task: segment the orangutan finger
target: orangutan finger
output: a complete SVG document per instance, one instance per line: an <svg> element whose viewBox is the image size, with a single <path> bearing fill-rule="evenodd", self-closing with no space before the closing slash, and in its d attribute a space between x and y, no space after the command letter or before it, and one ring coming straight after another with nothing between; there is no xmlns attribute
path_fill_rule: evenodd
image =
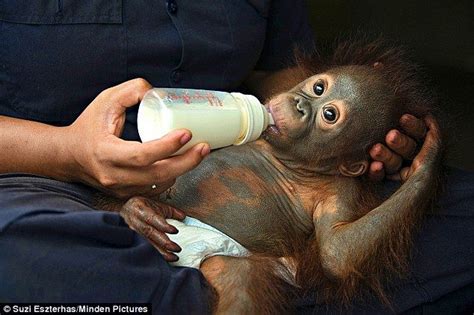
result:
<svg viewBox="0 0 474 315"><path fill-rule="evenodd" d="M153 231L153 228L149 225L145 224L139 220L134 216L125 219L130 228L136 232L147 238L147 239L153 247L159 251L166 261L170 262L177 261L178 257L174 254L169 251L172 251L178 252L182 250L177 244L173 242L164 234L161 235L161 237L156 235L157 231Z"/></svg>
<svg viewBox="0 0 474 315"><path fill-rule="evenodd" d="M412 171L411 167L405 167L398 173L401 175L399 175L402 182L406 182L411 174L412 172Z"/></svg>
<svg viewBox="0 0 474 315"><path fill-rule="evenodd" d="M168 223L165 218L161 217L157 215L153 215L151 218L151 221L146 221L146 223L152 224L154 228L161 232L173 234L177 234L178 233L178 229L174 226Z"/></svg>
<svg viewBox="0 0 474 315"><path fill-rule="evenodd" d="M382 162L384 166L385 174L392 174L399 171L403 161L401 157L393 152L382 144L378 143L372 147L369 153L372 158L376 161Z"/></svg>
<svg viewBox="0 0 474 315"><path fill-rule="evenodd" d="M425 147L425 144L431 148L438 149L441 145L441 134L439 125L433 116L429 115L425 118L425 122L428 128L428 130L425 141L423 147Z"/></svg>
<svg viewBox="0 0 474 315"><path fill-rule="evenodd" d="M154 230L149 234L147 238L154 244L155 244L168 251L173 252L179 252L181 251L181 247L177 244L169 239L169 238L165 233L161 233L158 231Z"/></svg>
<svg viewBox="0 0 474 315"><path fill-rule="evenodd" d="M420 140L424 138L427 130L427 127L424 121L415 117L415 116L408 114L404 114L400 119L400 124L404 132L411 137L415 139Z"/></svg>
<svg viewBox="0 0 474 315"><path fill-rule="evenodd" d="M422 148L413 161L410 170L410 174L416 171L420 168L427 163L431 161L436 160L435 156L441 152L441 137L439 127L435 119L431 116L426 116L425 121L428 129Z"/></svg>
<svg viewBox="0 0 474 315"><path fill-rule="evenodd" d="M393 129L387 134L386 138L386 142L389 148L402 157L406 159L413 159L416 152L417 147L417 143L413 139L408 136L403 134L397 130Z"/></svg>
<svg viewBox="0 0 474 315"><path fill-rule="evenodd" d="M174 262L178 260L179 259L178 256L172 253L167 251L159 246L155 244L151 243L154 248L160 253L167 262Z"/></svg>
<svg viewBox="0 0 474 315"><path fill-rule="evenodd" d="M161 232L169 233L174 234L178 233L178 230L173 225L169 224L163 216L159 212L155 212L150 208L143 207L138 213L138 217L144 224L149 225Z"/></svg>
<svg viewBox="0 0 474 315"><path fill-rule="evenodd" d="M381 181L384 179L385 175L384 167L382 162L378 161L373 161L370 165L368 175L370 180L375 181Z"/></svg>
<svg viewBox="0 0 474 315"><path fill-rule="evenodd" d="M181 210L174 208L173 209L172 217L171 218L181 221L185 219L186 218L186 214Z"/></svg>
<svg viewBox="0 0 474 315"><path fill-rule="evenodd" d="M436 121L430 114L424 120L427 130L423 145L420 151L416 156L413 161L410 167L406 167L400 170L399 174L394 174L393 177L398 176L403 182L407 181L410 176L431 160L437 160L433 157L440 152L441 144L441 137L438 123Z"/></svg>

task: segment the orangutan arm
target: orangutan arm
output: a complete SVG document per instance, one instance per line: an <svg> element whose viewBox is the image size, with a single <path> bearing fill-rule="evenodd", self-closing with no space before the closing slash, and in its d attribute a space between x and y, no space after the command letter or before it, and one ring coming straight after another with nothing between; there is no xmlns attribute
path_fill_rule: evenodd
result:
<svg viewBox="0 0 474 315"><path fill-rule="evenodd" d="M322 269L329 277L336 281L341 281L346 285L365 282L383 298L382 287L383 280L387 275L404 272L410 245L412 231L426 210L430 207L439 187L441 148L439 131L435 121L428 117L426 121L430 129L420 153L413 162L408 179L390 198L374 209L355 221L350 217L354 214L344 201L344 195L322 203L315 213L315 227Z"/></svg>

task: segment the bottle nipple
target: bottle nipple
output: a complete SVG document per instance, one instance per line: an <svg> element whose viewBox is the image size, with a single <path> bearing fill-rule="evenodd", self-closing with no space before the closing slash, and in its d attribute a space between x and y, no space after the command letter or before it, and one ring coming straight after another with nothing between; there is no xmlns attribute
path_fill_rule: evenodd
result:
<svg viewBox="0 0 474 315"><path fill-rule="evenodd" d="M267 114L268 120L267 126L268 125L275 125L275 122L273 117L271 113L271 111L270 113L267 109L268 116Z"/></svg>

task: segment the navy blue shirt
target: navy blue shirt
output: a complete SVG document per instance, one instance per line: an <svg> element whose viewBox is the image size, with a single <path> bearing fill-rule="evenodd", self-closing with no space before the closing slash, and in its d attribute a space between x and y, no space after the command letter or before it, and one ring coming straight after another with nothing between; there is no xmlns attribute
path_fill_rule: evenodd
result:
<svg viewBox="0 0 474 315"><path fill-rule="evenodd" d="M294 44L311 50L313 38L302 1L284 0L158 0L0 0L0 114L59 126L71 124L92 100L103 90L132 78L143 77L155 86L199 88L236 91L252 70L277 70L291 63ZM94 210L91 201L94 195L85 187L37 177L18 175L0 175L0 301L11 302L152 302L154 313L209 313L209 289L200 272L195 269L170 267L146 240L129 229L117 214ZM136 108L128 112L123 138L136 139Z"/></svg>
<svg viewBox="0 0 474 315"><path fill-rule="evenodd" d="M278 0L234 0L230 1L218 0L80 0L10 0L0 1L0 95L0 114L58 125L67 125L73 122L89 103L104 89L136 77L143 77L156 87L181 87L236 91L252 70L276 70L291 64L293 45L298 45L304 49L312 47L313 37L302 1ZM123 138L138 140L136 129L136 107L129 112Z"/></svg>

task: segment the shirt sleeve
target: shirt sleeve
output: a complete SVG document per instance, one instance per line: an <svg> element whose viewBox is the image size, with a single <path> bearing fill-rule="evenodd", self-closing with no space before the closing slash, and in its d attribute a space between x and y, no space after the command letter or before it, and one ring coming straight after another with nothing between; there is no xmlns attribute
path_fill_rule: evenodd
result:
<svg viewBox="0 0 474 315"><path fill-rule="evenodd" d="M304 52L312 52L315 48L315 39L313 30L309 22L307 9L303 0L276 0L271 2L270 11L268 17L266 35L263 51L257 64L255 70L273 71L294 65L294 49L297 48Z"/></svg>

